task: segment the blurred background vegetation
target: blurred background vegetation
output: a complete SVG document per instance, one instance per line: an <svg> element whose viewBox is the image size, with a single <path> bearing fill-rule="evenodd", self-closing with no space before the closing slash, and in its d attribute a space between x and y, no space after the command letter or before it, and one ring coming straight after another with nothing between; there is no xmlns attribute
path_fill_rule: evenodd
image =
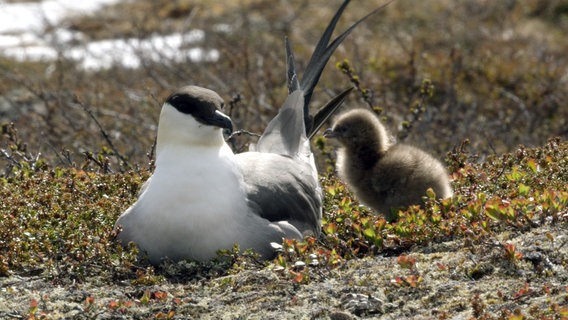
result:
<svg viewBox="0 0 568 320"><path fill-rule="evenodd" d="M0 162L4 175L14 164L17 156L32 160L40 157L53 166L88 166L84 152L93 152L92 160L106 158L120 169L147 165L151 158L161 103L175 87L191 84L212 88L225 98L229 106L225 111L234 119L236 128L260 133L285 98L285 63L283 39L286 35L291 39L301 73L320 34L341 1L306 0L272 1L161 0L157 1L127 1L108 7L92 16L70 18L63 23L70 29L84 33L87 41L123 37L147 38L153 35L201 29L205 32L204 40L191 46L219 50L220 58L214 62L173 61L167 58L154 62L144 58L140 69L130 69L118 66L105 70L84 70L74 61L64 58L49 62L23 62L0 57L0 123L14 123L17 134L8 126L3 127ZM324 73L312 102L312 109L319 107L333 94L351 85L351 80L358 80L362 92L351 94L344 109L369 105L379 110L394 134L403 140L428 150L442 159L467 138L470 142L469 150L481 157L512 151L520 144L531 146L543 145L550 137L568 138L568 37L568 2L559 0L471 0L467 1L439 0L421 1L397 0L355 30L333 56ZM345 12L338 27L340 31L385 1L354 1ZM425 100L421 88L427 78L433 84L433 94ZM336 65L347 59L353 75L347 77ZM239 137L237 146L242 149L253 137ZM21 142L18 150L8 148L15 140ZM123 160L130 166L118 166Z"/></svg>

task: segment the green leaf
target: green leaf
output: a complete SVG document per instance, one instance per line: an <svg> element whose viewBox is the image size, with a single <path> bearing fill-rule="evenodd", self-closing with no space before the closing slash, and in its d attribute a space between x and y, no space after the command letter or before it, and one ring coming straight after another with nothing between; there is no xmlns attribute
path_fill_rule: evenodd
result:
<svg viewBox="0 0 568 320"><path fill-rule="evenodd" d="M529 191L530 191L530 187L523 184L520 184L518 187L519 195L523 196L527 196Z"/></svg>
<svg viewBox="0 0 568 320"><path fill-rule="evenodd" d="M536 173L538 168L537 165L536 161L533 159L529 159L527 162L528 167L530 168L533 173Z"/></svg>
<svg viewBox="0 0 568 320"><path fill-rule="evenodd" d="M376 236L375 232L373 228L366 228L365 230L364 228L363 234L367 237L371 239L375 239L376 237Z"/></svg>
<svg viewBox="0 0 568 320"><path fill-rule="evenodd" d="M510 181L518 181L522 178L522 174L518 171L518 166L514 166L511 173L506 175L507 179Z"/></svg>
<svg viewBox="0 0 568 320"><path fill-rule="evenodd" d="M336 233L337 231L337 225L334 223L330 223L325 226L324 227L324 232L329 235L332 235Z"/></svg>
<svg viewBox="0 0 568 320"><path fill-rule="evenodd" d="M436 195L433 189L432 188L428 188L426 191L426 194L429 199L435 199L436 197Z"/></svg>

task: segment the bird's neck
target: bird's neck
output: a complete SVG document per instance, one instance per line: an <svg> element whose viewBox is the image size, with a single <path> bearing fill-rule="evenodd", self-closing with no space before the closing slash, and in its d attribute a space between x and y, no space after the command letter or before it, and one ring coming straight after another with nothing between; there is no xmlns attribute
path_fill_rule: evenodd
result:
<svg viewBox="0 0 568 320"><path fill-rule="evenodd" d="M361 167L360 169L366 170L373 167L380 158L380 154L375 146L371 145L363 144L351 148L350 152L347 151L348 157L353 157L349 163L356 164Z"/></svg>
<svg viewBox="0 0 568 320"><path fill-rule="evenodd" d="M174 132L168 128L162 128L165 126L159 126L156 144L156 161L160 159L162 154L166 152L170 153L178 153L181 155L185 154L190 156L195 155L204 150L208 150L216 152L224 148L229 148L225 141L221 130L203 133L198 131L196 132L185 132L181 130L178 132ZM204 128L204 130L211 130L208 128Z"/></svg>
<svg viewBox="0 0 568 320"><path fill-rule="evenodd" d="M205 161L210 158L215 158L222 153L223 146L216 147L197 145L179 145L169 144L161 146L157 145L156 150L156 167L169 167L173 169L180 166L184 167L193 162Z"/></svg>
<svg viewBox="0 0 568 320"><path fill-rule="evenodd" d="M339 149L337 161L337 169L340 177L351 183L365 179L369 172L369 171L379 159L378 153L371 148L367 147L354 148L352 144L351 146L345 146Z"/></svg>
<svg viewBox="0 0 568 320"><path fill-rule="evenodd" d="M365 137L360 137L353 140L351 144L344 145L347 150L346 156L353 159L349 162L359 167L359 169L367 170L373 167L384 155L390 147L389 138L386 131L383 126L379 124L375 129L374 135L367 138Z"/></svg>

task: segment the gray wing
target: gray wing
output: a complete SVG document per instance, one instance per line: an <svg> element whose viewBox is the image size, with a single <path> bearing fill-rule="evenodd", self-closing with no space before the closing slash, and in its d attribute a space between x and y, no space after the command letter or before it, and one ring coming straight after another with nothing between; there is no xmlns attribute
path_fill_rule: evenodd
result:
<svg viewBox="0 0 568 320"><path fill-rule="evenodd" d="M303 235L311 233L317 236L320 232L320 226L322 202L321 189L310 164L298 159L271 153L248 152L236 155L237 161L242 170L249 205L256 214L272 222L286 221L294 226Z"/></svg>

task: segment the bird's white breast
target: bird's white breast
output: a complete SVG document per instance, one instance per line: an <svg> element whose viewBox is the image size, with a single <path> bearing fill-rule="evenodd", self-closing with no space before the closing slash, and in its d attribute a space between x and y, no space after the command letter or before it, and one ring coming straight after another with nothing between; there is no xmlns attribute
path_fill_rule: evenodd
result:
<svg viewBox="0 0 568 320"><path fill-rule="evenodd" d="M123 227L126 240L135 242L152 257L169 257L173 259L192 258L200 260L212 259L218 249L229 248L238 240L238 231L244 217L242 213L248 211L242 186L242 176L236 166L233 153L228 146L224 145L220 148L208 147L167 147L162 149L157 160L155 171L148 185L136 203L124 214Z"/></svg>

